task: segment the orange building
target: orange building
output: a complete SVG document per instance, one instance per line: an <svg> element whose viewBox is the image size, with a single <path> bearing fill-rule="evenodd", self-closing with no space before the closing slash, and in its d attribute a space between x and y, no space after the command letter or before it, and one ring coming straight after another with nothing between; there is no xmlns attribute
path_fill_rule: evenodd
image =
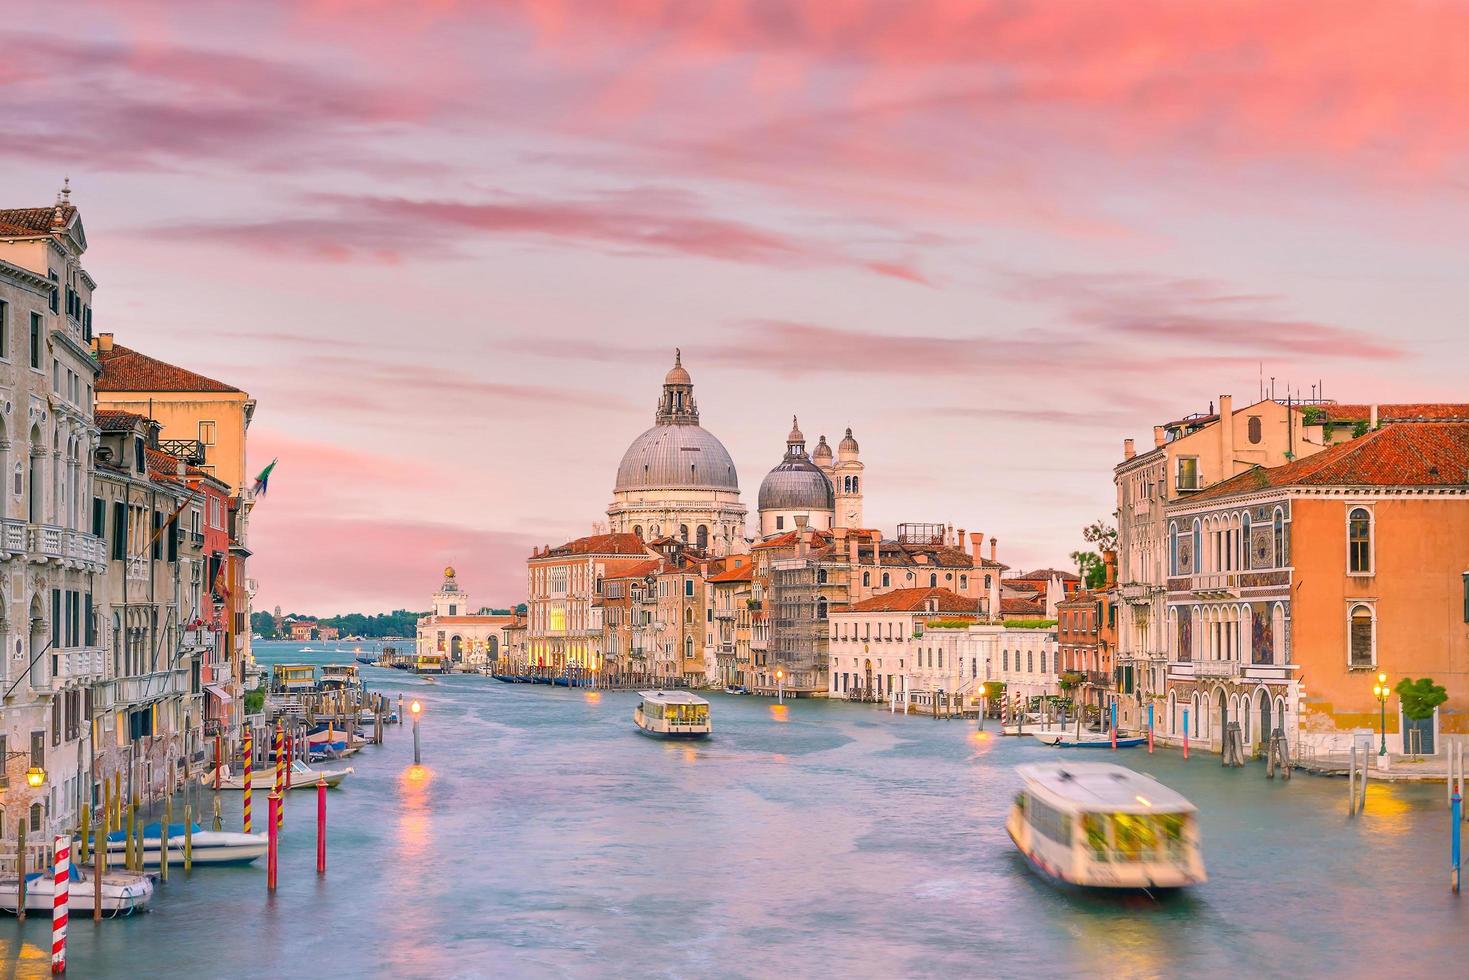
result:
<svg viewBox="0 0 1469 980"><path fill-rule="evenodd" d="M1292 743L1320 750L1339 750L1378 731L1381 707L1371 691L1381 671L1393 686L1400 679L1429 677L1449 694L1432 718L1418 723L1405 719L1395 694L1386 705L1386 739L1389 752L1440 750L1444 734L1469 732L1469 513L1469 422L1388 422L1364 435L1281 467L1253 469L1168 507L1168 734L1182 737L1182 709L1190 707L1189 736L1217 748L1225 724L1238 722L1248 748L1280 727Z"/></svg>

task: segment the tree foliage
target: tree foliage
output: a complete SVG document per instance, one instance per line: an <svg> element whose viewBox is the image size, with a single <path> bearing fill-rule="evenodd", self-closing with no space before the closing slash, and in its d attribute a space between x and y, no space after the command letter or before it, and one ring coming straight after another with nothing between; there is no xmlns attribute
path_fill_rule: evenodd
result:
<svg viewBox="0 0 1469 980"><path fill-rule="evenodd" d="M1087 551L1075 551L1070 556L1076 564L1078 572L1086 589L1096 589L1101 588L1105 581L1105 569L1100 555L1095 552Z"/></svg>
<svg viewBox="0 0 1469 980"><path fill-rule="evenodd" d="M1425 720L1432 717L1435 709L1448 699L1445 687L1435 684L1430 678L1424 677L1415 681L1410 678L1403 678L1394 688L1400 699L1404 715L1410 720Z"/></svg>
<svg viewBox="0 0 1469 980"><path fill-rule="evenodd" d="M252 632L258 634L265 639L274 639L277 635L274 617L268 612L254 612L251 617Z"/></svg>

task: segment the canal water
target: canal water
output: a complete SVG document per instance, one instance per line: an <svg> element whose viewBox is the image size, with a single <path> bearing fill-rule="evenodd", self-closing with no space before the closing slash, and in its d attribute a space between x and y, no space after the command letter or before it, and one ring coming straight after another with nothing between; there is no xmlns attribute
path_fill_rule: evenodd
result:
<svg viewBox="0 0 1469 980"><path fill-rule="evenodd" d="M1304 776L1268 782L1260 764L1226 771L1215 757L1135 750L1095 754L1152 773L1199 804L1209 883L1161 901L1062 894L1033 876L1012 850L1002 825L1021 761L1057 758L1060 751L976 731L973 723L895 716L871 707L712 695L716 736L705 744L668 744L640 737L630 723L636 695L505 684L470 676L423 677L364 667L370 688L423 702L423 768L414 769L408 725L350 760L356 771L330 798L329 869L324 879L314 873L314 796L301 793L288 806L278 893L267 898L263 867L199 870L161 886L152 912L127 921L72 923L69 974L80 977L390 977L559 976L756 977L814 973L865 976L1111 976L1460 975L1469 946L1469 895L1457 901L1448 888L1449 821L1441 787L1372 786L1364 816L1347 818L1345 780ZM5 976L43 976L47 970L48 918L0 921ZM306 655L287 644L260 644L260 660L339 662L351 655ZM226 829L239 829L239 794L225 794Z"/></svg>

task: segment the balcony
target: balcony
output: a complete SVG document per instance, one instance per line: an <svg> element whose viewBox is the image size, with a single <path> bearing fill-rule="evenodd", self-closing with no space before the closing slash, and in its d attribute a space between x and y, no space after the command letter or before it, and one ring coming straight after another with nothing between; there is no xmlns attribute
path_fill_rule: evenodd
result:
<svg viewBox="0 0 1469 980"><path fill-rule="evenodd" d="M1239 677L1242 665L1236 661L1216 660L1204 660L1194 662L1194 676L1200 678L1234 679Z"/></svg>
<svg viewBox="0 0 1469 980"><path fill-rule="evenodd" d="M101 679L105 673L105 656L102 648L80 648L82 649L54 650L42 656L52 657L57 670L50 680L50 690L59 690L81 683L92 683Z"/></svg>
<svg viewBox="0 0 1469 980"><path fill-rule="evenodd" d="M205 446L200 440L174 439L159 439L158 448L163 452L191 465L200 466L204 464L206 460Z"/></svg>
<svg viewBox="0 0 1469 980"><path fill-rule="evenodd" d="M57 526L32 524L27 526L27 550L33 560L38 558L42 561L52 559L60 560L63 556L63 529Z"/></svg>
<svg viewBox="0 0 1469 980"><path fill-rule="evenodd" d="M1159 586L1153 586L1142 584L1127 584L1119 587L1120 596L1124 601L1131 602L1147 601L1152 596L1164 590Z"/></svg>
<svg viewBox="0 0 1469 980"><path fill-rule="evenodd" d="M1235 598L1239 597L1239 572L1235 571L1201 573L1190 576L1188 589L1197 595L1206 597Z"/></svg>
<svg viewBox="0 0 1469 980"><path fill-rule="evenodd" d="M25 521L16 519L5 519L0 525L0 550L6 558L13 557L24 554L27 549L27 525Z"/></svg>
<svg viewBox="0 0 1469 980"><path fill-rule="evenodd" d="M189 679L187 669L177 669L159 671L143 675L114 679L115 703L124 704L136 704L169 696L188 693Z"/></svg>

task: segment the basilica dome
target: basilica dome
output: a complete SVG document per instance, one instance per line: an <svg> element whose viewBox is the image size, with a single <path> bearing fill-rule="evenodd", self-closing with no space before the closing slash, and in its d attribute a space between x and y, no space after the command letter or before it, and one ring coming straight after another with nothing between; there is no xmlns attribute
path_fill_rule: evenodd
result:
<svg viewBox="0 0 1469 980"><path fill-rule="evenodd" d="M725 448L715 436L695 423L657 424L638 436L626 450L618 469L614 492L657 489L705 489L738 492L737 474L732 459Z"/></svg>
<svg viewBox="0 0 1469 980"><path fill-rule="evenodd" d="M835 507L833 486L821 469L804 453L804 436L793 418L793 428L787 439L787 452L781 462L767 474L759 489L757 505L760 511L831 511Z"/></svg>

